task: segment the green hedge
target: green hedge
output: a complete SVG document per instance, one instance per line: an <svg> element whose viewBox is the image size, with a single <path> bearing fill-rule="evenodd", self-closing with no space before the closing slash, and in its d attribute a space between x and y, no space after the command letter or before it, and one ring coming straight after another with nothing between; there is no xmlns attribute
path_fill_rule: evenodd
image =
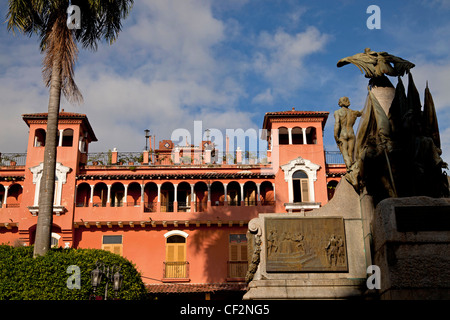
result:
<svg viewBox="0 0 450 320"><path fill-rule="evenodd" d="M96 262L99 260L110 266L114 264L122 266L120 272L124 277L122 288L119 292L118 299L132 300L143 299L147 297L146 290L139 273L131 262L120 256L103 250L91 249L52 249L43 257L33 258L33 247L14 247L7 245L0 245L0 299L5 300L19 299L28 300L88 300L93 292L91 284L91 271L96 268ZM81 289L68 289L67 280L72 274L67 273L67 268L71 265L79 266L81 275ZM96 294L103 296L106 282L103 276L101 285L97 289ZM108 298L114 298L115 294L111 282L108 286Z"/></svg>

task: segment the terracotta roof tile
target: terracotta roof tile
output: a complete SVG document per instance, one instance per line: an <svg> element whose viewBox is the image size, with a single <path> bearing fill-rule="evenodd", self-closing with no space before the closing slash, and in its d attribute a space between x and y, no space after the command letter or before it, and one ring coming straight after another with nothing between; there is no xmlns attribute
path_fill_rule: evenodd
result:
<svg viewBox="0 0 450 320"><path fill-rule="evenodd" d="M146 287L149 293L163 293L167 294L172 293L201 293L223 291L242 291L246 290L247 284L238 282L240 283L214 283L182 284L175 283L165 284L147 284Z"/></svg>

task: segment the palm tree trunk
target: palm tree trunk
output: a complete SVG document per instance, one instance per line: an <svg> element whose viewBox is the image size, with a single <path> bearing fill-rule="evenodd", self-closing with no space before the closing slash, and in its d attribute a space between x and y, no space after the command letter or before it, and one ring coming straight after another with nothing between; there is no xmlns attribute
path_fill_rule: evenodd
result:
<svg viewBox="0 0 450 320"><path fill-rule="evenodd" d="M34 257L45 255L49 249L51 244L51 238L53 215L53 210L55 183L56 158L57 146L58 119L61 94L61 56L56 54L53 61L49 98L48 111L47 129L44 154L43 173L40 184L39 197L39 209L34 248Z"/></svg>

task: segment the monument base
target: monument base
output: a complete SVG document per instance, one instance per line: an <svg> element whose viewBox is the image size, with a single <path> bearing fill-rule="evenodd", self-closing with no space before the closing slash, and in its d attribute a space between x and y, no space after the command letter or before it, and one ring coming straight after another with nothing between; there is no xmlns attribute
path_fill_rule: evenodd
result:
<svg viewBox="0 0 450 320"><path fill-rule="evenodd" d="M324 207L303 213L259 214L258 218L252 219L249 224L249 257L252 279L249 284L249 290L244 296L244 300L259 299L348 299L362 297L366 289L366 262L364 245L363 222L360 206L360 197L346 180L342 179L337 187L333 199Z"/></svg>
<svg viewBox="0 0 450 320"><path fill-rule="evenodd" d="M373 219L373 249L374 255L373 264L380 267L380 288L377 293L381 299L450 299L450 199L444 198L431 198L422 197L392 198L383 200L377 206Z"/></svg>
<svg viewBox="0 0 450 320"><path fill-rule="evenodd" d="M248 292L243 298L247 300L259 300L266 299L275 300L280 299L284 300L289 299L296 300L305 299L309 300L316 299L324 300L331 299L341 299L362 298L361 292L365 289L365 279L321 279L289 280L257 280L250 283Z"/></svg>

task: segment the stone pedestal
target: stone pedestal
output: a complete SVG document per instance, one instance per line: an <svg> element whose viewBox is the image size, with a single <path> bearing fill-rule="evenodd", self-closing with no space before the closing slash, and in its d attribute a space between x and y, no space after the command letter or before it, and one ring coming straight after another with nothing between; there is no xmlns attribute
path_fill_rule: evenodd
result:
<svg viewBox="0 0 450 320"><path fill-rule="evenodd" d="M377 206L373 219L373 245L374 255L373 264L380 267L381 286L378 291L380 299L450 299L450 199L438 199L426 197L410 197L406 198L392 198L381 201Z"/></svg>
<svg viewBox="0 0 450 320"><path fill-rule="evenodd" d="M252 280L249 284L249 290L244 296L245 300L258 299L345 299L357 297L361 297L366 289L366 262L364 246L363 224L360 207L360 197L346 180L342 179L337 187L333 199L324 207L303 213L263 214L249 222L249 246L250 252L249 261L253 262L248 270L255 270Z"/></svg>

